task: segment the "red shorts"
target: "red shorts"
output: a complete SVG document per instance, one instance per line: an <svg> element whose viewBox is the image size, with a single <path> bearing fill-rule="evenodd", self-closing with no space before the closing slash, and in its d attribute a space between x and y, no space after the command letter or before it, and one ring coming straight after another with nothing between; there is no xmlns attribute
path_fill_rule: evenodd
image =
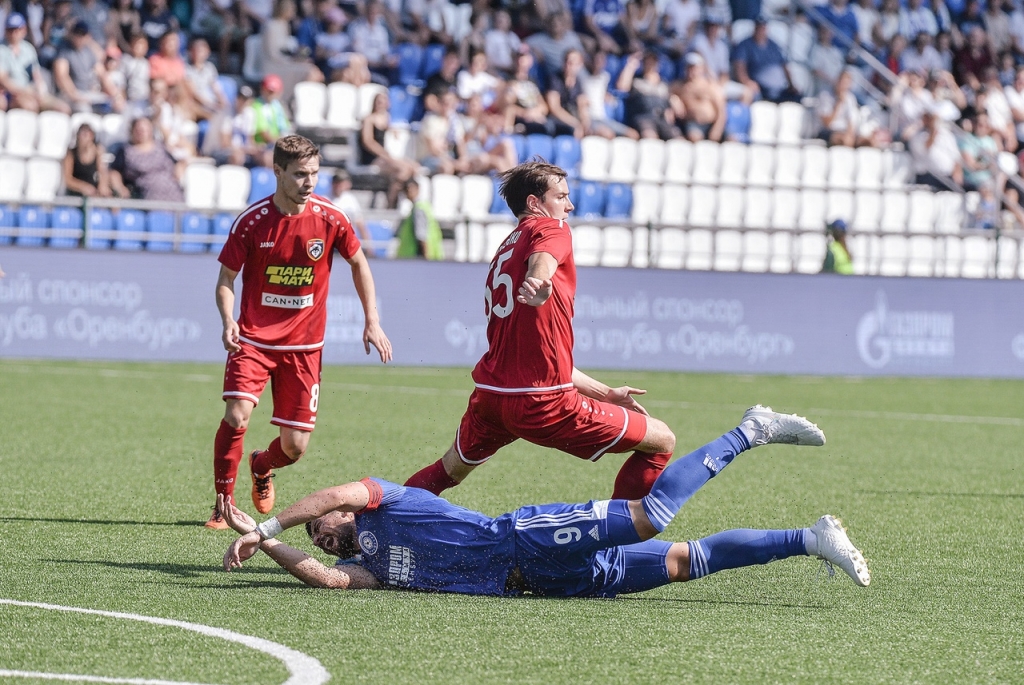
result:
<svg viewBox="0 0 1024 685"><path fill-rule="evenodd" d="M543 395L501 394L478 390L472 393L467 411L463 417L455 441L456 450L463 462L473 465L483 463L502 447L520 438L542 446L554 448L580 458L595 461L607 452L618 453L630 451L643 440L648 425L644 415L619 406L587 398L574 389L563 392Z"/></svg>
<svg viewBox="0 0 1024 685"><path fill-rule="evenodd" d="M319 397L322 349L303 351L261 349L241 341L241 351L228 355L225 373L223 399L245 399L257 404L268 380L272 382L273 409L272 424L289 427L303 431L312 431L315 426Z"/></svg>

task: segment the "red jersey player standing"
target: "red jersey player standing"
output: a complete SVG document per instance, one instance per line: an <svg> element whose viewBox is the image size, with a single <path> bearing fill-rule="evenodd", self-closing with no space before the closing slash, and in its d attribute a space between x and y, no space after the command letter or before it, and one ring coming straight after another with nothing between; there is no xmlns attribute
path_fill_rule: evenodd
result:
<svg viewBox="0 0 1024 685"><path fill-rule="evenodd" d="M543 162L526 162L503 174L500 192L520 221L492 258L485 284L485 309L489 347L473 371L475 387L453 444L441 459L412 476L406 484L438 493L459 483L500 448L520 438L596 462L603 454L633 451L617 475L613 499L638 499L647 495L655 479L669 461L676 439L666 424L650 416L631 396L646 392L627 386L611 388L573 367L573 318L576 278L571 231L565 220L573 209L563 169Z"/></svg>
<svg viewBox="0 0 1024 685"><path fill-rule="evenodd" d="M215 439L214 472L216 493L231 497L243 451L243 438L251 415L268 380L272 380L273 412L271 423L280 426L280 436L265 450L251 452L249 465L253 481L252 498L257 511L268 513L275 504L271 470L296 462L304 453L316 421L330 273L335 249L351 264L353 281L365 313L363 340L368 355L373 344L385 364L392 358L392 346L379 324L373 277L347 216L326 199L313 194L319 170L319 148L305 137L292 135L278 139L272 155L277 184L274 194L251 205L237 217L218 260L222 263L216 289L216 302L223 321L222 343L228 352L223 395L227 408ZM234 321L234 283L239 272L243 273L239 321ZM216 508L205 526L216 530L228 527Z"/></svg>

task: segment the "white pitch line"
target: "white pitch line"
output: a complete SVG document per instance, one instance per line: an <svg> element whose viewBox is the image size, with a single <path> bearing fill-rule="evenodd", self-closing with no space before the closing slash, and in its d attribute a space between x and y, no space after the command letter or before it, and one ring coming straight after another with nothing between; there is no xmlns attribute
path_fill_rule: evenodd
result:
<svg viewBox="0 0 1024 685"><path fill-rule="evenodd" d="M143 622L163 626L175 627L237 643L269 655L281 661L291 676L281 685L320 685L328 681L331 675L317 659L298 651L268 640L246 635L225 629L188 622L129 613L115 612L0 598L0 604L77 613ZM124 682L165 683L168 681L128 681L106 680L98 682Z"/></svg>
<svg viewBox="0 0 1024 685"><path fill-rule="evenodd" d="M29 671L20 671L0 669L0 677L19 678L30 678L42 680L49 680L73 682L83 682L137 685L203 685L184 681L171 681L151 679L121 678L114 678L74 674L63 674Z"/></svg>

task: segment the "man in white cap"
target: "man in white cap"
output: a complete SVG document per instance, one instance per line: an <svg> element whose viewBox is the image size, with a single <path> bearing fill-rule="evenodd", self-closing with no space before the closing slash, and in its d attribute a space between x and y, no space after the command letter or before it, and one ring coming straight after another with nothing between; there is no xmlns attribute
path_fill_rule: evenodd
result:
<svg viewBox="0 0 1024 685"><path fill-rule="evenodd" d="M25 39L27 34L27 23L25 17L17 12L13 12L6 17L4 42L0 46L0 85L10 95L9 107L23 109L36 112L44 110L55 110L70 114L71 111L67 104L53 96L48 92L38 60L37 52L32 44Z"/></svg>

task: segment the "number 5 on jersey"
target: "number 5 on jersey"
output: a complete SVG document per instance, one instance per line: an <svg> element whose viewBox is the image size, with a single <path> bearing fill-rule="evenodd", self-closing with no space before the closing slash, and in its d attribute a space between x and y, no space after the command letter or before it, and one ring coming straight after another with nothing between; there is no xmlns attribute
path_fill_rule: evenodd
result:
<svg viewBox="0 0 1024 685"><path fill-rule="evenodd" d="M500 318L506 318L512 311L514 306L513 287L511 276L501 272L502 266L511 256L513 250L509 250L498 256L485 282L485 311L488 322L493 314ZM500 287L505 289L505 305L493 305L494 292Z"/></svg>

